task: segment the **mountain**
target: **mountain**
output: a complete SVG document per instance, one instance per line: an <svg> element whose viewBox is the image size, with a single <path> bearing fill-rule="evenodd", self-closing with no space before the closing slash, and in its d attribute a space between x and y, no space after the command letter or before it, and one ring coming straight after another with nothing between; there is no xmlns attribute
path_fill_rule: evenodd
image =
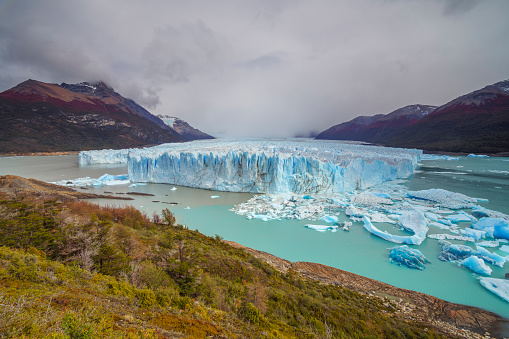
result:
<svg viewBox="0 0 509 339"><path fill-rule="evenodd" d="M189 140L208 139L214 139L214 137L199 130L191 126L185 121L179 118L171 116L165 115L157 115L162 121L181 135L185 138Z"/></svg>
<svg viewBox="0 0 509 339"><path fill-rule="evenodd" d="M34 80L28 80L0 94L0 153L52 152L57 151L76 151L88 149L138 147L145 145L184 141L185 139L143 108L130 99L126 99L102 82L95 83L65 84L60 85L41 82Z"/></svg>
<svg viewBox="0 0 509 339"><path fill-rule="evenodd" d="M413 147L433 151L463 152L470 153L490 153L509 152L509 80L505 80L461 96L438 108L425 118L409 127L396 133L381 142L388 146Z"/></svg>
<svg viewBox="0 0 509 339"><path fill-rule="evenodd" d="M336 125L318 134L315 139L346 140L352 140L379 143L403 129L419 121L436 109L436 106L422 105L411 105L396 110L388 114L379 114L372 116L360 116L347 122Z"/></svg>

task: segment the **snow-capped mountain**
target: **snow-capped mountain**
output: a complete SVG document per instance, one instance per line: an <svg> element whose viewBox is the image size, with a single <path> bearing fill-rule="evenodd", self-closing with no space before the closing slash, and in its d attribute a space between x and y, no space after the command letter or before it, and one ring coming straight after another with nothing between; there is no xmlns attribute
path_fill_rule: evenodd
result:
<svg viewBox="0 0 509 339"><path fill-rule="evenodd" d="M402 129L407 127L419 121L436 109L436 106L422 105L410 105L396 110L388 114L379 114L372 116L360 116L347 122L336 125L318 134L317 139L346 140L352 140L378 143Z"/></svg>
<svg viewBox="0 0 509 339"><path fill-rule="evenodd" d="M0 149L2 153L38 152L43 151L74 151L90 149L138 147L147 145L183 141L183 137L131 100L125 98L103 83L84 83L73 85L64 84L62 85L45 83L34 80L28 80L0 94Z"/></svg>
<svg viewBox="0 0 509 339"><path fill-rule="evenodd" d="M165 115L157 115L162 121L181 135L188 140L209 139L214 139L214 137L199 130L191 126L185 121L177 117Z"/></svg>

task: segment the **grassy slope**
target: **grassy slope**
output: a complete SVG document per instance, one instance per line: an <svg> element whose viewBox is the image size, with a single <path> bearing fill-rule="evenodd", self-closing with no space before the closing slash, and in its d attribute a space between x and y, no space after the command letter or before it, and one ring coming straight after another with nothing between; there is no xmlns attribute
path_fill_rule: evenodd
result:
<svg viewBox="0 0 509 339"><path fill-rule="evenodd" d="M362 295L342 287L320 284L316 281L300 278L292 271L282 274L248 253L224 243L219 237L213 238L175 225L171 213L165 213L162 222L155 217L156 224L133 208L110 209L83 202L40 201L30 197L5 198L0 203L0 243L7 247L0 247L0 338L22 337L83 338L103 337L188 338L216 337L221 338L249 337L296 338L423 338L440 336L416 322L393 317L393 307L386 307L387 301Z"/></svg>

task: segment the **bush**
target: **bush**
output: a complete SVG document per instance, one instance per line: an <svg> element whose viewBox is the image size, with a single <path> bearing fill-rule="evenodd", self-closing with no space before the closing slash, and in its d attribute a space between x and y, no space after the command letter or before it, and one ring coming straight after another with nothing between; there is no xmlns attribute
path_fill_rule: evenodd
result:
<svg viewBox="0 0 509 339"><path fill-rule="evenodd" d="M141 307L143 307L147 308L153 306L156 302L156 295L152 290L148 289L141 289L136 291L136 295L138 300Z"/></svg>
<svg viewBox="0 0 509 339"><path fill-rule="evenodd" d="M70 313L66 313L62 319L61 326L65 333L72 339L83 339L94 338L94 333L93 329L91 325L86 323L82 323L78 317Z"/></svg>

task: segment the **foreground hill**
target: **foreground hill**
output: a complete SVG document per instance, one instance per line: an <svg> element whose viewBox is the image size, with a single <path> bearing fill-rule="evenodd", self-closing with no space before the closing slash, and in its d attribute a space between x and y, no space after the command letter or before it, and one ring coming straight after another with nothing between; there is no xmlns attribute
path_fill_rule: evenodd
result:
<svg viewBox="0 0 509 339"><path fill-rule="evenodd" d="M157 117L161 119L165 124L172 128L185 138L190 140L209 139L214 139L214 137L195 128L191 126L185 121L177 117L170 116L166 115L157 115Z"/></svg>
<svg viewBox="0 0 509 339"><path fill-rule="evenodd" d="M440 107L416 105L408 106L386 115L365 116L359 117L347 122L334 126L319 134L316 139L353 140L371 142L394 147L417 148L432 151L475 153L494 153L509 152L509 79L485 87L481 89L457 98Z"/></svg>
<svg viewBox="0 0 509 339"><path fill-rule="evenodd" d="M488 153L509 152L509 79L483 88L455 99L445 105L439 107L424 119L393 135L383 140L383 144L389 146L411 147L434 151L462 152L471 153Z"/></svg>
<svg viewBox="0 0 509 339"><path fill-rule="evenodd" d="M336 125L318 134L315 139L344 140L349 140L362 141L376 143L382 142L392 135L409 126L419 121L436 109L436 106L420 105L411 105L399 109L388 114L380 114L372 116L360 116L347 122Z"/></svg>
<svg viewBox="0 0 509 339"><path fill-rule="evenodd" d="M0 247L0 332L3 338L35 337L56 338L260 338L432 338L451 337L482 338L472 331L495 333L501 318L492 313L470 307L452 304L415 292L403 290L330 267L309 263L291 263L267 254L225 242L219 237L208 237L177 224L170 210L164 210L162 217L155 215L150 219L134 208L102 208L86 202L48 199L43 196L48 190L52 199L60 188L42 185L37 197L29 192L19 193L18 186L32 185L21 178L11 176L0 181L4 186L0 196L0 242L4 247Z"/></svg>
<svg viewBox="0 0 509 339"><path fill-rule="evenodd" d="M185 139L154 116L130 99L125 99L108 86L101 82L92 85L87 83L68 85L49 84L33 80L28 80L7 91L0 93L0 153L18 153L68 151L77 151L90 149L135 147L163 143L184 141Z"/></svg>

